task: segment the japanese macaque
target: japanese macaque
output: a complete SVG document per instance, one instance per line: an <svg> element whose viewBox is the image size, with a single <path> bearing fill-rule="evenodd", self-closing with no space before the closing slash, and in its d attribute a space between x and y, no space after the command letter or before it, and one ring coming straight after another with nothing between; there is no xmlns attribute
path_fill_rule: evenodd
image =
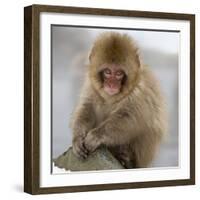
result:
<svg viewBox="0 0 200 200"><path fill-rule="evenodd" d="M71 125L73 132L73 150L76 155L82 158L87 158L88 155L93 152L101 145L106 146L111 152L121 163L126 168L135 168L148 167L151 163L154 157L163 136L166 131L167 122L165 105L163 97L160 91L159 84L148 67L142 64L136 44L128 35L114 32L108 32L100 35L94 43L89 58L89 63L85 81L79 102L73 114Z"/></svg>

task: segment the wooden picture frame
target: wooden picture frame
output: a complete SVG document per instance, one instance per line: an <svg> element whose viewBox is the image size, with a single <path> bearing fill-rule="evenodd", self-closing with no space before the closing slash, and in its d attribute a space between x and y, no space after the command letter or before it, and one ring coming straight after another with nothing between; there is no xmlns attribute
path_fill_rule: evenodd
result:
<svg viewBox="0 0 200 200"><path fill-rule="evenodd" d="M24 8L24 191L31 194L44 194L51 193L74 192L88 191L107 190L120 189L141 188L166 186L187 185L195 184L195 16L191 14L165 13L158 12L136 11L89 8L69 7L42 5L33 5ZM84 185L74 185L41 187L40 183L41 177L41 162L40 148L41 146L40 131L41 124L40 117L41 110L40 97L41 92L40 87L40 70L41 60L40 47L41 39L40 35L41 21L40 17L42 13L55 13L60 15L69 14L77 14L82 17L86 15L92 18L94 16L126 17L128 19L136 18L157 20L160 19L165 20L184 21L189 23L189 48L188 50L190 59L188 65L190 73L189 81L190 89L190 94L189 101L190 99L189 114L190 123L189 144L190 148L188 153L189 157L189 173L188 178L180 178L171 180L159 180L118 183L107 183Z"/></svg>

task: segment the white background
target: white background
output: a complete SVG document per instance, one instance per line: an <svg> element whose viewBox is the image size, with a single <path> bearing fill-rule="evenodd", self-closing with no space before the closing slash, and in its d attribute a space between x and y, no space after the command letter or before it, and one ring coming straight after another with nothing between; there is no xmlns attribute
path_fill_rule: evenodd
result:
<svg viewBox="0 0 200 200"><path fill-rule="evenodd" d="M188 65L189 67L189 26L188 22L170 21L150 19L127 19L107 17L103 17L96 16L92 17L66 14L68 15L48 14L41 14L41 33L40 37L41 41L41 66L41 75L40 79L41 87L41 96L40 147L41 151L40 164L41 168L40 184L42 187L74 185L85 185L116 182L134 182L154 180L166 180L182 178L188 178L188 174L189 170L188 166L189 162L189 111L189 79L190 75ZM179 144L179 168L171 168L173 165L166 161L171 157L169 150L176 154L176 149L173 149L172 145L169 145L167 152L163 153L159 150L158 156L163 157L167 163L164 167L170 167L171 169L164 168L141 170L131 170L112 173L106 171L99 173L77 173L63 174L58 176L50 174L50 154L49 149L51 148L50 135L50 129L51 125L50 118L50 65L50 30L51 24L77 24L81 25L82 24L89 26L98 24L98 26L109 26L111 23L113 27L132 27L153 29L180 30L180 44L179 55L181 62L179 69L179 97L175 96L178 92L170 87L169 79L167 77L177 76L177 64L173 65L169 63L170 57L167 57L168 63L164 64L165 57L164 59L157 53L156 53L150 57L154 57L154 63L150 63L142 58L143 62L154 67L150 67L151 69L159 79L162 79L161 84L162 89L165 95L169 91L172 93L174 106L175 107L174 112L170 113L170 100L167 98L167 104L170 115L170 120L173 120L172 116L178 118L176 114L178 105L174 101L181 97L179 104L179 122L181 126L179 129L180 133ZM169 44L173 41L169 40L169 33L159 33L160 38L162 34L166 35L162 42L155 35L150 37L152 41L159 43L163 47L167 40ZM66 126L67 112L69 105L59 103L64 114L60 121L64 119L64 126ZM65 94L65 90L71 90L76 91L74 87L67 83L61 83L61 76L59 76L59 82L63 85L69 85L64 90L60 87L57 89L63 94ZM69 65L64 61L63 64L65 68L72 69L79 68L79 73L84 74L83 65L74 67ZM70 46L70 42L64 43L65 40L59 35L59 40L62 41L62 47L66 46ZM68 74L68 80L73 83L72 75L63 71L64 77L66 80L66 74ZM64 35L66 36L64 38L79 38L83 36L83 33L77 37L74 31L73 36ZM64 56L64 60L70 60L74 60L73 56L68 57L68 52L65 52ZM173 42L175 46L171 45L174 51L178 51L178 43ZM170 140L173 134L177 134L177 130L174 130L168 133ZM62 140L68 140L67 135L68 131L64 131ZM57 49L59 56L59 61L63 59L61 56L64 49L60 51ZM54 109L53 114L53 120L58 117L54 113L59 111ZM73 48L76 49L75 41L72 40ZM53 67L57 68L60 65L54 65L54 56L53 58ZM159 62L155 56L163 60L161 62L158 66ZM166 71L162 74L160 71L163 67ZM150 51L152 53L155 47L152 45ZM56 95L59 99L63 99L63 97L58 95L58 92ZM143 37L142 43L147 39L144 35ZM57 146L62 146L62 142L58 142ZM170 74L170 67L175 69ZM53 68L53 79L56 72ZM90 34L88 32L86 37L90 38ZM65 101L66 102L70 101L68 96ZM75 55L77 55L79 51L75 50ZM174 124L169 121L170 127ZM156 164L151 167L160 167ZM159 51L160 55L164 48L163 49ZM175 124L179 123L174 119ZM154 69L157 65L158 70ZM141 49L140 47L141 52L146 52ZM73 78L77 81L79 78ZM55 99L53 94L53 103ZM140 32L140 36L142 36L142 32ZM134 37L138 43L140 42ZM82 41L78 41L79 45ZM161 144L162 148L165 145ZM72 99L74 97L70 95ZM54 45L54 40L52 42Z"/></svg>
<svg viewBox="0 0 200 200"><path fill-rule="evenodd" d="M171 1L167 0L141 0L136 2L132 0L119 0L116 4L116 0L86 0L82 1L74 0L53 1L48 0L32 1L19 1L10 0L1 2L0 13L0 22L1 26L0 37L0 47L1 51L0 64L0 89L1 93L0 102L0 131L1 135L0 146L1 149L0 154L1 161L0 170L0 191L1 199L36 199L34 198L43 199L79 199L109 199L114 198L119 199L123 198L142 199L150 198L163 200L171 198L186 199L199 199L200 193L200 160L199 156L200 148L200 138L196 133L196 150L197 154L196 159L197 163L196 165L197 173L195 186L185 186L144 189L124 190L100 192L91 192L53 195L31 196L22 192L23 190L23 7L35 3L45 4L66 5L88 7L110 8L139 10L171 12L175 12L196 13L196 25L200 23L200 7L198 4L198 0L175 0ZM200 49L198 45L200 41L200 31L199 26L196 26L196 55L200 55ZM199 122L200 120L199 104L196 105L197 110L196 121ZM196 93L196 102L199 102L199 93ZM199 57L195 60L198 67L200 63ZM196 67L196 78L199 74L199 68ZM196 80L196 85L200 85L200 81ZM200 130L197 125L196 132L198 133ZM196 92L200 89L197 87Z"/></svg>

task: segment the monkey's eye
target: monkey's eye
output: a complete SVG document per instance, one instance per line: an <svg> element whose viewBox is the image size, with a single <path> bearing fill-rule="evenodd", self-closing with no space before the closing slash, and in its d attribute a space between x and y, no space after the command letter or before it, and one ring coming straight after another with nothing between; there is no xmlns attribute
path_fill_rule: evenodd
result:
<svg viewBox="0 0 200 200"><path fill-rule="evenodd" d="M117 71L116 75L119 76L123 75L123 71Z"/></svg>
<svg viewBox="0 0 200 200"><path fill-rule="evenodd" d="M115 75L118 80L121 80L124 76L124 72L122 71L117 71Z"/></svg>
<svg viewBox="0 0 200 200"><path fill-rule="evenodd" d="M109 78L111 75L111 70L107 69L106 69L103 71L104 77Z"/></svg>
<svg viewBox="0 0 200 200"><path fill-rule="evenodd" d="M105 74L110 75L111 73L112 72L108 69L105 69L104 72Z"/></svg>

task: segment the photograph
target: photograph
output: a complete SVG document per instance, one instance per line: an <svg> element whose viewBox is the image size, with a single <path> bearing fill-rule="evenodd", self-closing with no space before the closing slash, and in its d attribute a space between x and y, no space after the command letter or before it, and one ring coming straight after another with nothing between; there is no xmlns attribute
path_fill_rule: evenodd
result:
<svg viewBox="0 0 200 200"><path fill-rule="evenodd" d="M42 5L33 5L24 8L24 191L31 194L42 194L139 188L184 185L195 185L195 49L195 16L191 14L129 10L122 10Z"/></svg>
<svg viewBox="0 0 200 200"><path fill-rule="evenodd" d="M178 167L178 162L178 63L180 39L180 33L176 31L172 32L164 31L132 30L127 30L95 28L75 27L52 25L52 44L51 48L52 56L52 131L52 172L59 173L58 167L69 171L121 169L156 167ZM63 169L59 171L63 174Z"/></svg>

